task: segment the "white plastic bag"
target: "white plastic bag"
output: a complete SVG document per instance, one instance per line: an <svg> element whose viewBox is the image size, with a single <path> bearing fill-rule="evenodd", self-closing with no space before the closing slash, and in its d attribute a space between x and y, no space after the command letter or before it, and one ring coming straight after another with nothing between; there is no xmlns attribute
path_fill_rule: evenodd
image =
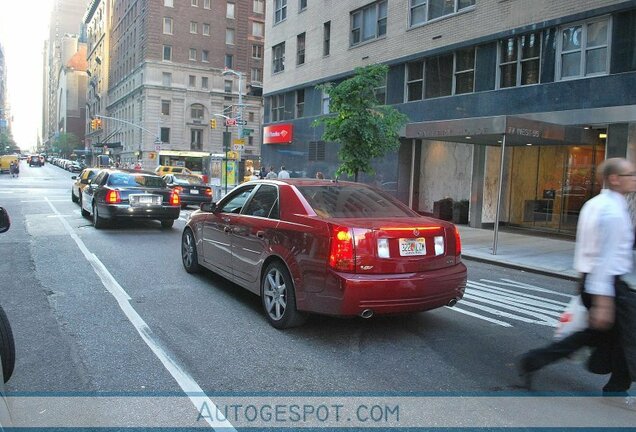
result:
<svg viewBox="0 0 636 432"><path fill-rule="evenodd" d="M582 302L581 295L572 298L563 313L562 313L554 335L554 340L557 341L564 339L572 334L583 330L588 327L588 313L587 309ZM589 357L591 352L589 347L584 347L568 357L571 360L577 362L585 362Z"/></svg>

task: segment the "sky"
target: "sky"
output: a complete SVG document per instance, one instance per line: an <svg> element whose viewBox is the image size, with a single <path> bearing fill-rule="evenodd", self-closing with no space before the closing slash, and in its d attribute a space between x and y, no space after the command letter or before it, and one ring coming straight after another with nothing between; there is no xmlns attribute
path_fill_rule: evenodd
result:
<svg viewBox="0 0 636 432"><path fill-rule="evenodd" d="M42 122L42 81L43 77L42 64L42 56L43 42L48 36L48 28L53 0L37 0L33 1L17 0L0 0L0 42L5 54L5 63L7 75L7 86L8 100L13 118L13 137L19 147L25 150L35 149Z"/></svg>

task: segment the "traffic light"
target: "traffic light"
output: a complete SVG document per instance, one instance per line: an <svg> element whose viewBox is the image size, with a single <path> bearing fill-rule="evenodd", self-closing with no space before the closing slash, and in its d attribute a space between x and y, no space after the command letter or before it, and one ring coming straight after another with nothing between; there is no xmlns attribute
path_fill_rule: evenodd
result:
<svg viewBox="0 0 636 432"><path fill-rule="evenodd" d="M91 120L91 128L92 130L96 130L101 128L101 119L97 118L95 118Z"/></svg>
<svg viewBox="0 0 636 432"><path fill-rule="evenodd" d="M216 123L216 119L211 119L209 123L210 124L210 128L212 129L216 129L217 125Z"/></svg>

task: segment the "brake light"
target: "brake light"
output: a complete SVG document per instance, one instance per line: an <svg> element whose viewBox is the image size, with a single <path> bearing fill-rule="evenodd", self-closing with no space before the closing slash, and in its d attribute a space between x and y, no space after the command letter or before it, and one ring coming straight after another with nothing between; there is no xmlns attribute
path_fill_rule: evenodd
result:
<svg viewBox="0 0 636 432"><path fill-rule="evenodd" d="M206 188L205 193L206 196L212 197L212 189L210 188Z"/></svg>
<svg viewBox="0 0 636 432"><path fill-rule="evenodd" d="M355 271L355 255L352 231L348 228L339 226L334 226L332 229L330 254L329 261L329 266L337 270L346 271Z"/></svg>
<svg viewBox="0 0 636 432"><path fill-rule="evenodd" d="M106 198L106 202L109 204L116 204L121 203L121 196L118 190L112 190L107 193Z"/></svg>
<svg viewBox="0 0 636 432"><path fill-rule="evenodd" d="M461 255L461 241L459 231L456 225L455 228L455 256L457 256Z"/></svg>
<svg viewBox="0 0 636 432"><path fill-rule="evenodd" d="M175 190L172 191L170 198L170 204L174 206L176 206L180 205L180 198L179 193Z"/></svg>
<svg viewBox="0 0 636 432"><path fill-rule="evenodd" d="M172 190L177 193L181 193L183 191L183 187L179 186L177 186Z"/></svg>

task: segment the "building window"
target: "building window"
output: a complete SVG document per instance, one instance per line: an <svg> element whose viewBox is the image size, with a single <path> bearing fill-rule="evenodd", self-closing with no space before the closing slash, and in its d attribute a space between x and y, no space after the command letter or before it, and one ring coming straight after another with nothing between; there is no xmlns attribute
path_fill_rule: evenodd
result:
<svg viewBox="0 0 636 432"><path fill-rule="evenodd" d="M255 120L255 116L254 112L252 112L250 111L248 115L248 119L251 123L252 122Z"/></svg>
<svg viewBox="0 0 636 432"><path fill-rule="evenodd" d="M163 144L164 143L170 143L170 128L165 127L161 127L160 132L160 138Z"/></svg>
<svg viewBox="0 0 636 432"><path fill-rule="evenodd" d="M163 48L163 60L166 61L171 61L172 59L172 47L167 45L164 45Z"/></svg>
<svg viewBox="0 0 636 432"><path fill-rule="evenodd" d="M263 46L261 45L252 45L252 57L256 59L261 59L263 55Z"/></svg>
<svg viewBox="0 0 636 432"><path fill-rule="evenodd" d="M197 50L193 48L190 48L189 51L189 60L194 61L198 60L197 59Z"/></svg>
<svg viewBox="0 0 636 432"><path fill-rule="evenodd" d="M211 0L204 0L204 9L211 9Z"/></svg>
<svg viewBox="0 0 636 432"><path fill-rule="evenodd" d="M323 28L323 56L328 56L330 53L330 26L331 22L329 21L324 23Z"/></svg>
<svg viewBox="0 0 636 432"><path fill-rule="evenodd" d="M301 65L305 63L305 37L306 33L303 32L297 36L297 65Z"/></svg>
<svg viewBox="0 0 636 432"><path fill-rule="evenodd" d="M205 36L209 36L210 34L210 24L206 23L203 23L202 26L202 34Z"/></svg>
<svg viewBox="0 0 636 432"><path fill-rule="evenodd" d="M167 86L167 87L171 86L172 78L172 74L167 72L163 72L162 75L162 82L163 86Z"/></svg>
<svg viewBox="0 0 636 432"><path fill-rule="evenodd" d="M264 0L253 0L253 12L259 14L263 14L264 12Z"/></svg>
<svg viewBox="0 0 636 432"><path fill-rule="evenodd" d="M272 55L273 67L272 69L274 73L276 73L284 71L285 44L285 41L279 44L272 47Z"/></svg>
<svg viewBox="0 0 636 432"><path fill-rule="evenodd" d="M425 61L426 82L425 80L425 98L434 98L444 96L452 95L453 75L453 54L440 56L430 58Z"/></svg>
<svg viewBox="0 0 636 432"><path fill-rule="evenodd" d="M233 45L235 42L235 30L230 28L229 28L227 29L226 30L226 44Z"/></svg>
<svg viewBox="0 0 636 432"><path fill-rule="evenodd" d="M172 35L173 33L173 19L168 17L164 17L163 20L163 33L166 34Z"/></svg>
<svg viewBox="0 0 636 432"><path fill-rule="evenodd" d="M262 82L262 69L258 68L252 68L251 71L251 80L254 82Z"/></svg>
<svg viewBox="0 0 636 432"><path fill-rule="evenodd" d="M559 63L558 68L560 80L595 75L606 74L609 69L609 52L608 48L610 29L610 23L608 17L604 19L583 23L560 29L559 34Z"/></svg>
<svg viewBox="0 0 636 432"><path fill-rule="evenodd" d="M226 18L233 19L235 18L235 4L233 3L228 3L230 2L227 3Z"/></svg>
<svg viewBox="0 0 636 432"><path fill-rule="evenodd" d="M225 80L224 83L224 91L227 93L232 93L233 85L233 81L231 80Z"/></svg>
<svg viewBox="0 0 636 432"><path fill-rule="evenodd" d="M190 22L190 33L197 34L198 32L198 23L196 22Z"/></svg>
<svg viewBox="0 0 636 432"><path fill-rule="evenodd" d="M164 0L164 6L167 7L174 7L173 2L173 0Z"/></svg>
<svg viewBox="0 0 636 432"><path fill-rule="evenodd" d="M455 53L455 69L454 73L455 85L455 89L454 94L474 93L474 81L475 59L475 47L467 49L459 50Z"/></svg>
<svg viewBox="0 0 636 432"><path fill-rule="evenodd" d="M417 61L415 62L408 63L406 71L407 75L407 101L414 101L423 99L424 75L424 65L423 61Z"/></svg>
<svg viewBox="0 0 636 432"><path fill-rule="evenodd" d="M188 83L189 87L196 87L196 76L192 75L189 75L189 81Z"/></svg>
<svg viewBox="0 0 636 432"><path fill-rule="evenodd" d="M194 120L202 120L204 115L204 108L201 104L196 104L191 106L191 118Z"/></svg>
<svg viewBox="0 0 636 432"><path fill-rule="evenodd" d="M225 67L231 69L233 68L233 55L227 54L225 56L224 63Z"/></svg>
<svg viewBox="0 0 636 432"><path fill-rule="evenodd" d="M252 35L256 37L263 37L264 35L264 23L260 22L252 22Z"/></svg>
<svg viewBox="0 0 636 432"><path fill-rule="evenodd" d="M201 129L191 129L191 145L190 149L194 151L201 151L202 149L202 140L203 130Z"/></svg>
<svg viewBox="0 0 636 432"><path fill-rule="evenodd" d="M201 55L201 61L204 62L209 62L209 51L205 50L202 50Z"/></svg>
<svg viewBox="0 0 636 432"><path fill-rule="evenodd" d="M272 113L272 121L279 121L284 119L285 103L285 99L284 94L280 94L272 97L272 105L271 109Z"/></svg>
<svg viewBox="0 0 636 432"><path fill-rule="evenodd" d="M325 161L325 141L310 141L308 144L308 161Z"/></svg>
<svg viewBox="0 0 636 432"><path fill-rule="evenodd" d="M299 0L299 11L302 11L306 9L308 1L306 0Z"/></svg>
<svg viewBox="0 0 636 432"><path fill-rule="evenodd" d="M161 114L166 116L170 115L170 101L166 100L162 100L161 103Z"/></svg>
<svg viewBox="0 0 636 432"><path fill-rule="evenodd" d="M327 92L323 90L322 94L321 109L321 114L329 114L330 110L330 97Z"/></svg>
<svg viewBox="0 0 636 432"><path fill-rule="evenodd" d="M208 89L209 85L208 77L202 77L201 80L201 85L202 89Z"/></svg>
<svg viewBox="0 0 636 432"><path fill-rule="evenodd" d="M387 1L383 0L357 10L351 13L350 22L351 27L350 38L350 43L352 46L370 40L386 35L387 12Z"/></svg>
<svg viewBox="0 0 636 432"><path fill-rule="evenodd" d="M533 84L538 84L539 80L541 47L541 32L536 32L530 34L506 39L500 42L499 59L499 87L502 88Z"/></svg>
<svg viewBox="0 0 636 432"><path fill-rule="evenodd" d="M198 7L199 3L199 1L197 0L191 0L191 6L196 7Z"/></svg>
<svg viewBox="0 0 636 432"><path fill-rule="evenodd" d="M286 19L287 5L287 0L274 0L275 7L274 14L274 22L275 24L280 22Z"/></svg>
<svg viewBox="0 0 636 432"><path fill-rule="evenodd" d="M440 17L456 13L462 10L475 5L475 0L409 0L409 25L412 27Z"/></svg>
<svg viewBox="0 0 636 432"><path fill-rule="evenodd" d="M303 117L304 113L305 96L305 92L304 89L301 89L296 91L296 111L295 115L297 119L298 118Z"/></svg>
<svg viewBox="0 0 636 432"><path fill-rule="evenodd" d="M387 79L386 75L385 75L382 80L379 86L378 86L374 88L374 92L378 105L385 105L386 103L386 93Z"/></svg>

